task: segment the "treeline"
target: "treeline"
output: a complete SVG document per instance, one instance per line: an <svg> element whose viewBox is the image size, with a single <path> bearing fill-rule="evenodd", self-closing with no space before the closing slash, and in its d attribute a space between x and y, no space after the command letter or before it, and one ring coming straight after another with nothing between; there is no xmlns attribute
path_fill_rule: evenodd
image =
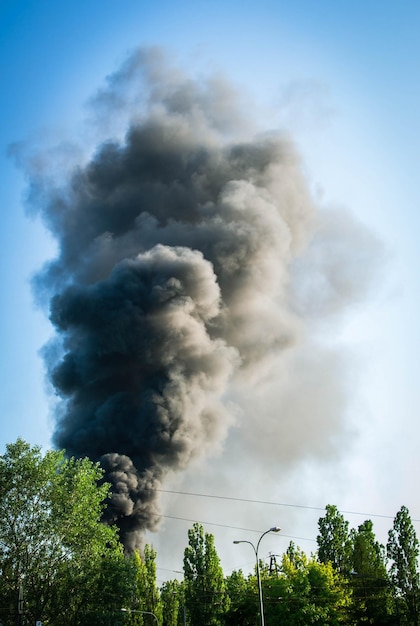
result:
<svg viewBox="0 0 420 626"><path fill-rule="evenodd" d="M169 580L159 587L156 578L156 552L147 544L143 552L125 556L116 529L100 523L109 487L101 483L102 472L98 465L86 459L67 459L62 451L49 451L45 454L20 439L0 457L0 625L5 626L35 626L38 621L44 626L116 626L157 624L161 626L252 626L261 624L257 572L245 575L241 570L224 575L212 535L197 523L188 532L188 544L184 552L184 580ZM353 530L335 506L328 505L318 524L317 551L309 556L291 542L283 556L266 563L261 560L259 568L266 626L285 624L290 626L381 624L418 625L420 592L418 563L419 545L408 510L403 506L396 516L385 547L376 540L371 520L366 520Z"/></svg>

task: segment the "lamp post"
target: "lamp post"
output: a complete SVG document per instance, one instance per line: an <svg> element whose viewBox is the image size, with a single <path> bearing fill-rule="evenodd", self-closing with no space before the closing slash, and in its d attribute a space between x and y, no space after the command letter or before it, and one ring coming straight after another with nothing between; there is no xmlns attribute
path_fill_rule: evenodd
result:
<svg viewBox="0 0 420 626"><path fill-rule="evenodd" d="M263 537L267 534L271 532L278 532L281 530L279 527L275 526L263 532L259 539L256 546L250 541L246 540L237 540L233 541L234 544L247 543L251 545L254 551L256 560L256 569L258 590L260 613L260 620L261 626L264 626L265 623L264 616L263 597L261 581L259 561L258 552L260 543Z"/></svg>
<svg viewBox="0 0 420 626"><path fill-rule="evenodd" d="M121 608L123 609L119 609L123 612L134 613L147 614L153 616L153 617L156 621L156 624L159 625L159 622L157 617L154 613L149 611L135 610L125 608Z"/></svg>

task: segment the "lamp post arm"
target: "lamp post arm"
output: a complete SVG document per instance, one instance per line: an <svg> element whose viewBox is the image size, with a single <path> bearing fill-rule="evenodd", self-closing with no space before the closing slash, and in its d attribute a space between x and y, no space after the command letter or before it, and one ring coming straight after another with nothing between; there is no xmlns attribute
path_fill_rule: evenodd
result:
<svg viewBox="0 0 420 626"><path fill-rule="evenodd" d="M254 553L257 554L257 550L255 546L251 541L247 540L236 540L232 542L235 544L246 543L252 546Z"/></svg>
<svg viewBox="0 0 420 626"><path fill-rule="evenodd" d="M121 608L123 609L120 609L121 612L134 613L149 615L153 616L154 620L156 620L156 624L160 624L159 623L157 616L154 613L150 611L146 611L131 609Z"/></svg>
<svg viewBox="0 0 420 626"><path fill-rule="evenodd" d="M262 539L264 536L272 531L272 529L268 529L270 530L265 531L260 537L258 541L256 549L254 548L255 551L257 556L258 556L258 552L260 543Z"/></svg>

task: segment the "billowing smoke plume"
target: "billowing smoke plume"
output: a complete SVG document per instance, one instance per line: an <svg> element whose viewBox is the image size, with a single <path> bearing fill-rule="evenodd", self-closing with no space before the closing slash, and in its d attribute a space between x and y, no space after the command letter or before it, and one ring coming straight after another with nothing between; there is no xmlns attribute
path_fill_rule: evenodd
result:
<svg viewBox="0 0 420 626"><path fill-rule="evenodd" d="M207 452L222 441L232 420L223 402L230 382L242 372L251 372L296 343L302 332L303 318L296 303L292 304L291 268L310 240L315 213L300 162L289 140L270 134L246 137L228 85L215 79L195 82L161 64L155 52L134 54L95 101L102 129L129 107L132 113L124 136L101 141L89 158L67 170L64 182L53 181L45 172L33 177L33 198L59 245L58 255L37 278L38 290L49 293L51 317L59 338L46 352L50 378L61 399L54 442L70 454L100 460L113 489L106 519L117 523L128 551L140 545L143 530L153 529L158 518L157 491L168 472L184 469L192 459Z"/></svg>

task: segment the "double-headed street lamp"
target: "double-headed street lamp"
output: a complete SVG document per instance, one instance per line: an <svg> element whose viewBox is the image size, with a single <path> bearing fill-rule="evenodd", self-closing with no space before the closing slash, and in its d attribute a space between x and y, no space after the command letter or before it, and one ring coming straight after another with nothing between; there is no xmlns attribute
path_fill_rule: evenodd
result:
<svg viewBox="0 0 420 626"><path fill-rule="evenodd" d="M256 560L256 568L258 591L260 611L260 620L261 626L264 626L265 623L264 616L263 597L261 581L259 561L258 552L260 543L263 537L267 534L271 532L278 532L282 529L276 526L269 529L262 534L259 539L256 546L250 541L246 540L237 540L233 541L234 544L247 543L251 545L254 551Z"/></svg>

